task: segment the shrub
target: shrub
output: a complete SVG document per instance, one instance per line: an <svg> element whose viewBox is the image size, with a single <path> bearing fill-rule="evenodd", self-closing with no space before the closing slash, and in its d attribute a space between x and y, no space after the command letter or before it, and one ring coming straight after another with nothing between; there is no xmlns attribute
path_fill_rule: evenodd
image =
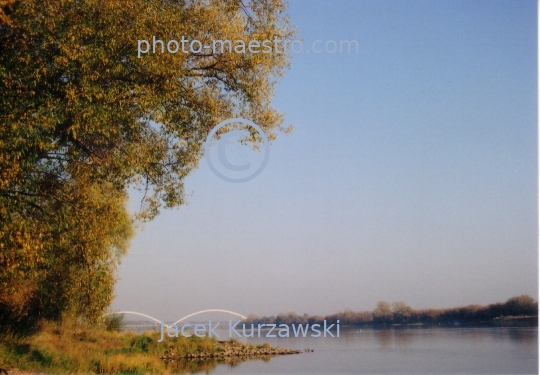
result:
<svg viewBox="0 0 540 375"><path fill-rule="evenodd" d="M104 325L106 330L112 332L119 332L122 330L123 326L123 320L124 316L120 314L112 314L114 315L109 315L104 318Z"/></svg>

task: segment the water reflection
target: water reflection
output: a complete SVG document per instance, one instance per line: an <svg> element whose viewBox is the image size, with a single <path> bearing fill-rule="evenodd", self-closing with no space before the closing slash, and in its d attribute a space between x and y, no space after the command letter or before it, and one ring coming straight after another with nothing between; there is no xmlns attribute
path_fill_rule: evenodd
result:
<svg viewBox="0 0 540 375"><path fill-rule="evenodd" d="M233 369L242 363L248 361L261 361L265 363L269 362L273 356L262 356L255 358L235 357L215 359L209 359L205 360L199 359L182 359L170 361L167 364L167 368L171 373L178 374L192 374L202 372L208 373L219 365L223 365L231 369Z"/></svg>
<svg viewBox="0 0 540 375"><path fill-rule="evenodd" d="M538 337L536 328L530 329L524 329L524 327L499 327L495 328L491 327L445 328L430 327L394 327L387 329L363 329L358 331L366 335L371 334L375 339L380 348L399 347L406 347L412 345L414 341L420 339L427 342L445 340L451 337L462 339L475 343L498 341L514 341L518 344L528 345L537 343ZM350 339L358 334L354 330L345 330L342 335Z"/></svg>
<svg viewBox="0 0 540 375"><path fill-rule="evenodd" d="M446 327L430 326L396 326L388 329L361 328L363 329L343 329L341 338L298 338L278 339L256 338L245 340L246 343L257 344L268 342L272 345L302 350L306 348L316 349L313 354L302 354L271 359L266 364L248 362L239 364L232 371L224 366L217 366L212 374L306 374L310 373L329 374L359 373L382 374L386 373L405 374L417 373L422 374L510 374L538 373L538 330L536 326L523 327L493 326L458 326Z"/></svg>
<svg viewBox="0 0 540 375"><path fill-rule="evenodd" d="M391 330L374 330L373 333L379 345L379 347L386 348L390 347L392 345L393 339L393 331Z"/></svg>

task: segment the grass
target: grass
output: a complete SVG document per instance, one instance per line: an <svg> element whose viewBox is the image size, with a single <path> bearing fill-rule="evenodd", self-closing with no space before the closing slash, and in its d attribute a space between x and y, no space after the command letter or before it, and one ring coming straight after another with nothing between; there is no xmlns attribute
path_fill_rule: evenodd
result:
<svg viewBox="0 0 540 375"><path fill-rule="evenodd" d="M3 337L0 342L0 366L9 370L17 369L22 371L52 373L142 374L155 373L163 374L188 372L198 370L209 370L216 364L178 363L169 366L158 358L166 352L182 355L204 352L215 352L221 350L214 339L191 337L166 338L161 344L156 341L160 338L159 332L146 332L142 334L109 331L103 327L91 327L73 322L45 323L37 334L25 338Z"/></svg>

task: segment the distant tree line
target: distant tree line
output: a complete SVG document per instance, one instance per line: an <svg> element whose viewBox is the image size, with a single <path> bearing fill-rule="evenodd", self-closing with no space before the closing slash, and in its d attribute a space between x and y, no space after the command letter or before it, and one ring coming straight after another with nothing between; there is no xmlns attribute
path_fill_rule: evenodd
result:
<svg viewBox="0 0 540 375"><path fill-rule="evenodd" d="M460 322L482 322L504 317L536 317L538 313L538 302L528 294L509 298L504 304L500 302L487 305L474 305L445 309L423 309L415 310L403 302L396 302L391 304L385 301L378 302L376 308L372 311L363 311L355 312L349 309L335 314L323 316L303 314L299 315L294 312L267 317L248 316L248 323L266 324L320 324L323 320L332 321L339 320L341 325L380 325L403 324L413 324L417 323L432 324Z"/></svg>

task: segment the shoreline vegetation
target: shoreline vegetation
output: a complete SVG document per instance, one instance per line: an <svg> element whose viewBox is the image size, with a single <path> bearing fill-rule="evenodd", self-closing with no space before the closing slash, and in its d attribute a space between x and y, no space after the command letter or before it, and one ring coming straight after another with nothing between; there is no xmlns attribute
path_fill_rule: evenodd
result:
<svg viewBox="0 0 540 375"><path fill-rule="evenodd" d="M65 374L72 373L118 374L122 373L141 374L153 373L166 374L177 374L209 371L219 364L235 365L246 360L268 360L277 355L300 354L299 350L272 347L268 344L252 345L241 343L234 340L222 341L207 337L171 337L159 343L160 331L147 331L141 334L124 330L123 315L111 315L98 324L85 323L81 320L67 319L60 322L41 321L37 331L26 335L7 333L0 334L0 369L5 369L10 374L21 375L43 373ZM292 313L259 318L252 315L244 322L258 324L315 324L323 320L340 321L343 326L356 327L370 327L377 329L422 326L426 325L463 326L479 324L514 325L518 326L524 323L538 325L538 302L528 295L509 298L505 303L496 303L484 306L476 305L446 309L435 309L415 310L401 302L391 304L381 301L373 311L354 312L350 310L326 316L299 315Z"/></svg>
<svg viewBox="0 0 540 375"><path fill-rule="evenodd" d="M0 342L0 369L5 369L10 374L29 374L46 373L65 374L70 373L119 374L123 373L136 374L178 374L202 371L209 371L219 364L235 364L248 360L267 360L276 355L300 354L298 350L272 347L268 344L254 345L244 344L233 340L221 341L212 338L186 337L171 338L159 344L159 332L149 331L139 334L129 331L112 330L104 325L91 326L78 322L68 321L61 323L43 323L38 333L27 337L3 336Z"/></svg>
<svg viewBox="0 0 540 375"><path fill-rule="evenodd" d="M339 320L342 326L355 326L362 327L367 326L380 327L400 325L447 325L485 323L489 322L494 323L512 320L536 320L537 326L538 302L528 295L522 295L508 299L505 303L499 302L487 305L471 305L460 307L444 309L414 309L403 302L396 302L391 304L385 301L380 301L374 310L355 312L349 309L342 312L324 316L291 313L260 317L249 315L246 324L283 324L287 325L294 324L321 324L324 320L332 322Z"/></svg>

